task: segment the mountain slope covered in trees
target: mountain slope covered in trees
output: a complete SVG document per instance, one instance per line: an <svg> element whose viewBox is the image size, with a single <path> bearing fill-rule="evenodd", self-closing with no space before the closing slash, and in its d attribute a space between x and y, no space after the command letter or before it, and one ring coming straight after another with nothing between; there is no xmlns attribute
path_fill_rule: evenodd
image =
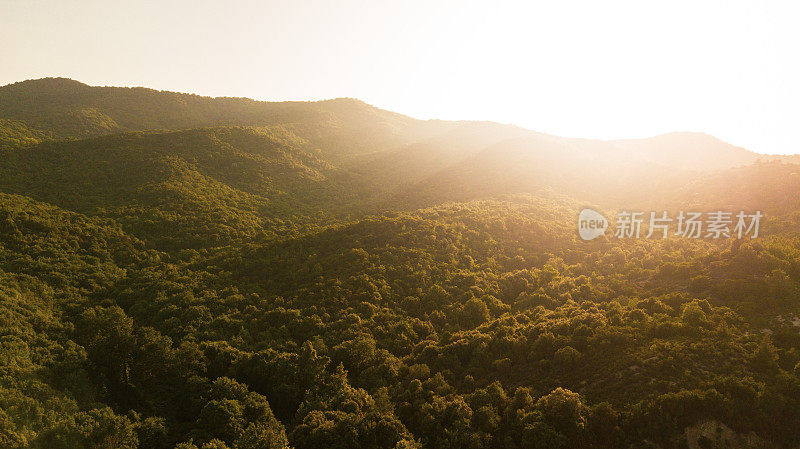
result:
<svg viewBox="0 0 800 449"><path fill-rule="evenodd" d="M800 309L800 180L796 158L759 155L704 135L681 133L627 141L595 141L558 137L494 123L420 121L348 99L319 102L266 103L245 99L217 99L138 88L92 87L67 79L43 79L0 88L0 448L482 448L797 447L800 443ZM612 218L618 210L762 210L765 216L758 239L614 238L611 233L590 242L580 241L575 226L578 211L588 204Z"/></svg>

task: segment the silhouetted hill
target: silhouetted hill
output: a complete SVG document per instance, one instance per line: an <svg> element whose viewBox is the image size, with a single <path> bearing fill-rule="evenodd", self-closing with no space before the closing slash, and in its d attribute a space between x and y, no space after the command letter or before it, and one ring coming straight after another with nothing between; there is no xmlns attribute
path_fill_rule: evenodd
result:
<svg viewBox="0 0 800 449"><path fill-rule="evenodd" d="M0 118L16 120L33 129L49 133L55 138L78 138L130 131L153 130L172 130L227 125L260 126L280 126L291 130L328 155L341 157L384 149L414 141L437 131L442 123L418 121L402 115L378 109L354 99L340 99L315 102L265 102L242 98L214 98L142 88L97 87L62 78L47 78L21 82L0 87Z"/></svg>
<svg viewBox="0 0 800 449"><path fill-rule="evenodd" d="M800 163L800 156L780 156L759 154L727 143L707 134L702 133L676 132L643 139L616 140L609 142L621 149L626 157L639 157L671 167L695 170L713 170L729 168L751 164L759 160L781 160L789 162Z"/></svg>

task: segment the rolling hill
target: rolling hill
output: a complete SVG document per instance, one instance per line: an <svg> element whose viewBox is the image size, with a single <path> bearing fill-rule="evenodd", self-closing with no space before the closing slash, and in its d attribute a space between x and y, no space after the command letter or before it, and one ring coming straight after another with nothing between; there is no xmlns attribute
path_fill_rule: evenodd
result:
<svg viewBox="0 0 800 449"><path fill-rule="evenodd" d="M561 137L495 123L416 120L351 99L272 103L239 98L213 98L141 88L94 87L59 77L0 86L0 448L122 448L126 449L385 448L788 448L800 446L800 331L800 184L798 156L763 156L699 133L673 133L645 139L605 141ZM574 226L578 211L588 205L612 218L618 210L761 210L766 214L758 239L662 238L580 240Z"/></svg>

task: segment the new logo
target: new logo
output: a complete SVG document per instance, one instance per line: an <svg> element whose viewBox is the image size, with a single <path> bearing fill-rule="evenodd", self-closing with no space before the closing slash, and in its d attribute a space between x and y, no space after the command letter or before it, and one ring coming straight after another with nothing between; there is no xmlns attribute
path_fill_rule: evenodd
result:
<svg viewBox="0 0 800 449"><path fill-rule="evenodd" d="M578 219L578 231L581 238L586 241L592 240L604 234L608 226L608 221L603 215L592 209L586 208L580 211Z"/></svg>

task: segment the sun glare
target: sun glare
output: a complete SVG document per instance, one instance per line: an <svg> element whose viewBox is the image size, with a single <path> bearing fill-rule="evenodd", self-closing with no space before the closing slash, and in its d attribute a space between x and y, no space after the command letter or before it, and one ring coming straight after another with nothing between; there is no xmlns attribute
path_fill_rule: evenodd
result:
<svg viewBox="0 0 800 449"><path fill-rule="evenodd" d="M594 2L586 0L558 2L406 2L314 1L301 8L282 2L244 2L241 7L223 12L216 2L122 3L88 2L55 3L46 9L36 6L41 2L0 2L4 24L0 36L13 44L0 50L3 62L0 83L54 75L69 76L87 83L141 86L219 96L244 96L267 100L311 100L346 96L420 118L492 120L561 135L594 138L642 137L672 131L701 131L761 153L798 153L795 126L800 120L796 105L800 103L798 52L800 7L795 2L759 1Z"/></svg>

